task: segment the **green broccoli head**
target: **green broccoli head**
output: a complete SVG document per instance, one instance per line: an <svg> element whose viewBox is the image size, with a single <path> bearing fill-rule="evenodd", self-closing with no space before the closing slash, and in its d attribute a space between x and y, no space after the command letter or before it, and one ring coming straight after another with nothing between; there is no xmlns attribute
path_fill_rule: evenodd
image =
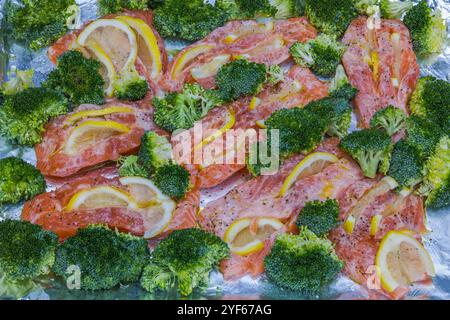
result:
<svg viewBox="0 0 450 320"><path fill-rule="evenodd" d="M220 68L216 76L215 81L220 95L224 101L229 102L239 99L240 97L259 94L266 80L267 69L264 64L259 64L242 59L238 59L225 65Z"/></svg>
<svg viewBox="0 0 450 320"><path fill-rule="evenodd" d="M154 172L158 168L172 163L172 147L167 137L163 136L160 136L156 133L152 131L148 131L143 136L140 150L139 154L139 158L144 167L150 172Z"/></svg>
<svg viewBox="0 0 450 320"><path fill-rule="evenodd" d="M396 133L404 128L406 119L406 114L402 110L391 105L387 107L376 112L372 118L370 123L372 127L384 130L388 133L388 135L392 136Z"/></svg>
<svg viewBox="0 0 450 320"><path fill-rule="evenodd" d="M267 70L267 83L269 83L271 85L276 85L281 82L283 82L285 77L284 72L284 70L278 65L271 65Z"/></svg>
<svg viewBox="0 0 450 320"><path fill-rule="evenodd" d="M0 205L7 204L14 204L24 200L28 200L41 193L45 192L46 188L46 182L41 172L32 165L19 158L13 157L0 159Z"/></svg>
<svg viewBox="0 0 450 320"><path fill-rule="evenodd" d="M346 136L351 125L351 115L352 109L350 105L346 99L329 98L326 98L309 103L305 108L305 109L310 111L329 121L329 125L328 129L327 134L331 136L336 136L342 138Z"/></svg>
<svg viewBox="0 0 450 320"><path fill-rule="evenodd" d="M358 162L365 176L374 179L378 171L382 173L386 174L389 168L390 155L392 150L392 145L390 136L385 132L375 129L366 129L353 132L341 140L340 147Z"/></svg>
<svg viewBox="0 0 450 320"><path fill-rule="evenodd" d="M354 4L354 0L306 0L305 7L305 13L311 23L322 32L339 38L347 29L352 20L358 16L358 12Z"/></svg>
<svg viewBox="0 0 450 320"><path fill-rule="evenodd" d="M411 115L406 121L406 127L408 135L407 139L409 143L417 149L422 157L425 159L432 155L441 138L444 134L443 130L436 124L430 120L426 118L415 115Z"/></svg>
<svg viewBox="0 0 450 320"><path fill-rule="evenodd" d="M13 95L18 93L28 88L33 87L33 83L34 69L28 70L16 70L10 74L9 73L10 81L4 82L0 88L0 92L1 92L5 95ZM1 100L0 103L1 105Z"/></svg>
<svg viewBox="0 0 450 320"><path fill-rule="evenodd" d="M388 0L380 0L380 5L379 3L381 14L381 16L386 19L401 19L404 14L413 8L415 2L411 1Z"/></svg>
<svg viewBox="0 0 450 320"><path fill-rule="evenodd" d="M267 126L269 135L269 139L271 139L273 130L278 130L279 136L279 144L280 156L283 158L296 154L307 153L313 150L316 146L322 142L324 135L328 129L329 121L308 110L297 108L291 109L283 109L275 112L264 122Z"/></svg>
<svg viewBox="0 0 450 320"><path fill-rule="evenodd" d="M66 114L69 110L69 105L67 100L60 92L45 88L29 88L12 96L6 96L3 105L0 109L0 134L10 141L17 144L27 146L33 146L42 141L42 133L45 131L44 126L48 121L60 115Z"/></svg>
<svg viewBox="0 0 450 320"><path fill-rule="evenodd" d="M149 172L141 163L139 157L135 155L131 155L129 156L121 157L118 162L118 172L121 177L137 177L148 178L150 173Z"/></svg>
<svg viewBox="0 0 450 320"><path fill-rule="evenodd" d="M342 98L350 101L354 99L358 92L358 90L351 85L349 80L346 74L344 67L340 64L336 69L336 73L330 84L329 91L330 97L337 98Z"/></svg>
<svg viewBox="0 0 450 320"><path fill-rule="evenodd" d="M58 238L54 233L44 230L39 226L24 221L8 220L0 222L0 273L11 281L31 280L43 275L48 274L55 260L55 250L58 242Z"/></svg>
<svg viewBox="0 0 450 320"><path fill-rule="evenodd" d="M167 290L176 285L180 294L185 296L189 295L197 288L201 289L207 286L210 272L219 264L219 262L229 256L229 249L226 243L216 236L200 229L186 229L176 231L169 235L166 239L162 240L152 253L151 261L145 268L141 280L141 284L143 288L150 292L158 290Z"/></svg>
<svg viewBox="0 0 450 320"><path fill-rule="evenodd" d="M121 73L119 77L115 83L114 82L115 95L118 99L128 101L137 101L143 99L147 94L149 90L149 86L147 81L144 77L140 76L136 69L134 65L133 65Z"/></svg>
<svg viewBox="0 0 450 320"><path fill-rule="evenodd" d="M58 58L57 68L49 74L48 78L42 86L53 89L61 92L68 97L72 104L76 106L83 104L92 104L101 105L105 103L104 94L104 87L105 83L100 73L101 64L97 61L93 59L87 59L79 51L68 51Z"/></svg>
<svg viewBox="0 0 450 320"><path fill-rule="evenodd" d="M355 0L355 6L359 14L364 15L371 16L375 14L380 12L379 4L379 0Z"/></svg>
<svg viewBox="0 0 450 320"><path fill-rule="evenodd" d="M345 51L345 46L338 42L332 37L323 33L315 39L311 40L306 43L296 43L290 48L290 52L296 63L301 66L310 68L319 75L328 77L334 75L342 57Z"/></svg>
<svg viewBox="0 0 450 320"><path fill-rule="evenodd" d="M410 106L412 113L421 116L425 117L440 125L446 132L450 131L450 84L446 81L437 79L431 76L427 76L419 80L411 99Z"/></svg>
<svg viewBox="0 0 450 320"><path fill-rule="evenodd" d="M330 231L338 226L339 206L338 201L329 199L323 202L319 201L314 201L306 203L304 207L300 213L296 223L299 228L306 227L318 236L326 236Z"/></svg>
<svg viewBox="0 0 450 320"><path fill-rule="evenodd" d="M199 84L186 84L184 87L182 92L176 93L171 93L163 98L153 97L154 117L155 123L164 130L171 132L181 129L188 129L194 126L195 122L200 120L207 115L208 112L217 106L221 105L222 101L216 91L203 89Z"/></svg>
<svg viewBox="0 0 450 320"><path fill-rule="evenodd" d="M142 270L149 257L149 251L147 243L145 239L111 230L103 226L94 225L83 229L79 229L76 235L59 245L56 251L56 259L52 270L58 275L65 279L71 275L67 273L68 268L72 266L77 266L81 272L81 289L90 290L95 290L108 289L122 283L129 283L138 280L142 272Z"/></svg>
<svg viewBox="0 0 450 320"><path fill-rule="evenodd" d="M320 238L307 229L302 229L300 235L293 235L285 234L278 236L270 253L265 259L265 269L267 277L270 281L283 288L294 291L298 291L304 294L313 295L320 293L322 289L333 282L339 273L344 268L344 263L338 258L333 249L333 245L329 240Z"/></svg>
<svg viewBox="0 0 450 320"><path fill-rule="evenodd" d="M25 42L32 50L38 50L51 44L68 31L72 26L71 22L73 21L74 9L77 6L75 0L62 0L58 1L48 0L26 0L22 5L10 3L7 9L7 19L12 29L11 34L14 39Z"/></svg>
<svg viewBox="0 0 450 320"><path fill-rule="evenodd" d="M183 166L176 164L168 164L157 168L153 176L153 180L156 186L165 194L177 200L183 199L189 189L190 185L190 173Z"/></svg>
<svg viewBox="0 0 450 320"><path fill-rule="evenodd" d="M149 9L149 0L98 0L98 10L100 15L103 16L111 14L115 14L121 12L125 10L144 10Z"/></svg>
<svg viewBox="0 0 450 320"><path fill-rule="evenodd" d="M425 164L425 175L424 182L419 189L419 193L428 196L426 203L428 207L437 209L446 207L450 205L450 165L449 167L450 159L450 138L447 134L441 137L441 138L434 151Z"/></svg>
<svg viewBox="0 0 450 320"><path fill-rule="evenodd" d="M441 53L447 36L447 31L446 24L439 11L433 11L433 9L429 7L426 0L423 0L407 12L403 20L405 25L407 26L411 33L414 50L419 57L425 57L435 53Z"/></svg>
<svg viewBox="0 0 450 320"><path fill-rule="evenodd" d="M422 181L423 175L424 162L418 150L406 140L401 140L395 144L391 157L388 175L395 179L401 187L413 187Z"/></svg>

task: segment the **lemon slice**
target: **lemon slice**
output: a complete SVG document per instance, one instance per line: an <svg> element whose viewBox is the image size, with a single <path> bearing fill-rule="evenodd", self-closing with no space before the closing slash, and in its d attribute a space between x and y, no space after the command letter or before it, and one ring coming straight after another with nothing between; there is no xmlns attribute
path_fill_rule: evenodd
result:
<svg viewBox="0 0 450 320"><path fill-rule="evenodd" d="M262 129L267 129L267 125L265 124L265 120L258 120L255 122L256 126L257 126Z"/></svg>
<svg viewBox="0 0 450 320"><path fill-rule="evenodd" d="M165 230L172 220L174 210L176 209L176 203L169 197L165 195L155 186L153 182L147 179L138 177L125 177L120 179L121 184L127 187L132 197L137 204L138 207L142 209L141 213L144 221L145 232L144 237L147 239L153 238L161 234Z"/></svg>
<svg viewBox="0 0 450 320"><path fill-rule="evenodd" d="M383 218L383 216L381 215L374 215L371 220L370 227L370 234L371 236L375 236L378 231L380 223Z"/></svg>
<svg viewBox="0 0 450 320"><path fill-rule="evenodd" d="M315 152L308 156L303 159L293 170L285 180L279 194L280 197L284 197L292 186L296 181L305 177L313 175L318 173L328 166L339 161L339 159L334 155L329 153L321 152Z"/></svg>
<svg viewBox="0 0 450 320"><path fill-rule="evenodd" d="M172 79L175 80L178 76L185 68L187 64L198 56L211 50L216 47L214 46L216 45L206 45L208 44L203 45L195 46L185 51L177 60L172 69L171 76L172 74Z"/></svg>
<svg viewBox="0 0 450 320"><path fill-rule="evenodd" d="M137 208L137 204L134 201L130 194L120 189L114 187L106 186L102 186L84 190L79 192L73 196L66 207L66 211L81 210L108 208L116 207L125 208L129 208L133 209Z"/></svg>
<svg viewBox="0 0 450 320"><path fill-rule="evenodd" d="M114 93L114 84L117 78L117 74L113 62L100 45L94 41L93 41L88 44L87 48L103 66L101 70L101 74L105 82L105 93L107 97L112 97Z"/></svg>
<svg viewBox="0 0 450 320"><path fill-rule="evenodd" d="M231 60L231 55L227 54L223 55L221 55L214 57L211 61L196 67L191 70L191 74L194 79L198 81L199 80L205 79L216 75L220 68Z"/></svg>
<svg viewBox="0 0 450 320"><path fill-rule="evenodd" d="M426 250L419 241L412 236L414 233L410 231L390 231L382 240L376 256L375 262L379 278L383 289L390 293L399 288L407 287L415 282L422 281L430 277L435 276L435 269L431 258Z"/></svg>
<svg viewBox="0 0 450 320"><path fill-rule="evenodd" d="M272 40L265 43L259 45L253 49L245 53L248 55L251 56L257 56L268 52L272 52L280 49L284 47L285 43L283 39L279 37L277 37Z"/></svg>
<svg viewBox="0 0 450 320"><path fill-rule="evenodd" d="M88 25L80 34L77 39L78 44L83 47L92 47L92 44L96 44L102 48L104 52L111 60L115 68L116 72L120 73L135 63L137 57L138 51L137 39L135 34L129 25L117 19L99 19Z"/></svg>
<svg viewBox="0 0 450 320"><path fill-rule="evenodd" d="M112 114L121 113L134 113L133 109L129 107L119 106L111 106L113 107L108 107L103 109L91 110L86 110L75 113L68 117L65 121L66 124L70 125L75 123L83 119L87 118L96 117L100 117Z"/></svg>
<svg viewBox="0 0 450 320"><path fill-rule="evenodd" d="M202 140L195 148L195 150L201 149L202 147L211 143L219 137L223 135L225 133L233 128L236 122L236 119L234 111L230 109L228 109L227 120L226 124L221 128L220 129L215 131L215 133Z"/></svg>
<svg viewBox="0 0 450 320"><path fill-rule="evenodd" d="M248 108L250 111L255 109L260 105L261 101L262 100L256 97L253 97Z"/></svg>
<svg viewBox="0 0 450 320"><path fill-rule="evenodd" d="M130 128L120 123L113 121L90 121L88 120L73 129L65 143L64 152L68 155L76 155L82 150L94 145L100 141L116 135L129 133Z"/></svg>
<svg viewBox="0 0 450 320"><path fill-rule="evenodd" d="M238 255L245 256L263 249L264 247L264 241L275 232L283 227L283 224L278 219L270 218L257 218L256 225L257 230L251 230L252 228L253 219L249 218L245 218L236 221L228 228L224 236L224 241L229 244L231 252Z"/></svg>
<svg viewBox="0 0 450 320"><path fill-rule="evenodd" d="M120 16L115 18L124 22L133 28L136 32L138 36L138 55L146 67L150 67L149 73L151 79L157 79L160 77L162 70L162 59L160 50L158 45L158 41L156 36L150 26L146 23L143 20L127 16Z"/></svg>
<svg viewBox="0 0 450 320"><path fill-rule="evenodd" d="M364 211L377 197L382 195L396 188L398 184L392 177L386 177L381 180L370 190L363 196L351 210L348 215L347 220L349 220L349 224L353 224L353 228L346 229L347 232L351 234L353 231L353 229L357 223L360 216ZM346 221L343 226L345 226Z"/></svg>

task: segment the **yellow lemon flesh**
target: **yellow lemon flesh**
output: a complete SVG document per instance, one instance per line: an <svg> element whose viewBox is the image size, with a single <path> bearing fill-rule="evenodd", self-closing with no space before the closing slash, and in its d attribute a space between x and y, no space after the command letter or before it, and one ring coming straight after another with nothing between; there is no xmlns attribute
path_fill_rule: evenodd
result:
<svg viewBox="0 0 450 320"><path fill-rule="evenodd" d="M73 129L65 143L64 152L69 155L76 155L81 151L101 141L116 135L125 134L129 132L130 128L120 123L113 121L92 121L88 120Z"/></svg>
<svg viewBox="0 0 450 320"><path fill-rule="evenodd" d="M133 109L129 107L119 106L111 106L113 107L102 108L104 109L90 110L86 110L75 113L68 117L65 122L67 125L73 124L83 119L88 118L97 117L101 117L112 114L121 113L134 113Z"/></svg>
<svg viewBox="0 0 450 320"><path fill-rule="evenodd" d="M251 112L251 110L255 110L260 104L261 103L261 99L257 98L258 97L253 97L248 108Z"/></svg>
<svg viewBox="0 0 450 320"><path fill-rule="evenodd" d="M206 63L193 68L192 67L191 74L192 76L196 81L208 78L216 75L220 68L231 60L231 55L227 54L223 55L220 55L215 57L210 61Z"/></svg>
<svg viewBox="0 0 450 320"><path fill-rule="evenodd" d="M265 120L257 120L255 123L257 127L261 128L262 129L267 129L267 125L265 124Z"/></svg>
<svg viewBox="0 0 450 320"><path fill-rule="evenodd" d="M378 231L380 223L383 217L382 215L376 215L372 217L370 225L370 234L371 236L375 236Z"/></svg>
<svg viewBox="0 0 450 320"><path fill-rule="evenodd" d="M85 190L79 192L73 196L66 207L66 211L82 210L119 207L122 208L129 208L133 209L137 208L137 205L129 193L117 188L108 186L100 186Z"/></svg>
<svg viewBox="0 0 450 320"><path fill-rule="evenodd" d="M105 81L105 93L107 97L112 97L114 93L114 84L117 78L117 74L113 62L100 45L97 42L93 41L88 44L87 48L91 54L93 54L97 60L101 63L103 67L100 71L102 76Z"/></svg>
<svg viewBox="0 0 450 320"><path fill-rule="evenodd" d="M412 236L414 233L410 231L390 231L382 240L376 256L375 263L377 268L377 272L383 289L390 293L394 291L398 288L404 288L416 282L424 280L430 276L435 276L435 271L433 263L428 253L421 243Z"/></svg>
<svg viewBox="0 0 450 320"><path fill-rule="evenodd" d="M184 69L187 64L198 56L211 50L216 46L214 45L208 45L204 44L206 45L201 45L193 47L185 51L177 60L172 69L172 73L171 74L173 79L175 80Z"/></svg>
<svg viewBox="0 0 450 320"><path fill-rule="evenodd" d="M160 50L158 45L158 41L156 36L150 26L143 21L143 20L127 16L120 16L115 18L127 24L137 32L138 38L138 55L146 67L150 67L149 72L151 79L158 79L162 72L162 58Z"/></svg>
<svg viewBox="0 0 450 320"><path fill-rule="evenodd" d="M232 253L243 256L246 256L252 253L258 252L264 248L264 241L268 238L275 232L283 227L283 224L278 219L270 218L258 218L257 222L257 231L253 233L250 229L253 219L251 218L245 218L236 221L228 228L223 239L229 246Z"/></svg>
<svg viewBox="0 0 450 320"><path fill-rule="evenodd" d="M328 153L320 152L316 152L304 158L293 170L285 180L279 194L280 197L284 197L292 186L298 180L318 173L328 166L339 161L339 159L335 155Z"/></svg>

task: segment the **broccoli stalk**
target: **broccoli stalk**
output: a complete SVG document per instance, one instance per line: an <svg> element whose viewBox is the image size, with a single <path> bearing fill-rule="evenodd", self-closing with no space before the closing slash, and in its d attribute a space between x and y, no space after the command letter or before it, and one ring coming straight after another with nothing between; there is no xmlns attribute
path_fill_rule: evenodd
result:
<svg viewBox="0 0 450 320"><path fill-rule="evenodd" d="M171 234L158 245L153 252L149 263L144 269L141 279L141 284L144 289L150 292L154 292L160 290L166 291L177 285L179 293L184 296L190 295L196 288L201 289L205 288L208 284L210 272L218 266L219 262L229 256L229 249L226 243L216 236L199 229L185 229L176 231Z"/></svg>
<svg viewBox="0 0 450 320"><path fill-rule="evenodd" d="M399 131L403 129L405 125L406 115L402 110L393 106L389 106L376 112L372 119L370 123L372 127L385 130L389 136L392 136Z"/></svg>
<svg viewBox="0 0 450 320"><path fill-rule="evenodd" d="M424 162L418 150L406 140L401 140L395 144L392 154L388 174L389 176L395 179L400 186L408 188L413 187L422 181L423 175Z"/></svg>
<svg viewBox="0 0 450 320"><path fill-rule="evenodd" d="M355 0L355 6L359 13L363 15L373 16L374 15L380 12L379 4L379 0Z"/></svg>
<svg viewBox="0 0 450 320"><path fill-rule="evenodd" d="M374 179L378 171L384 174L386 174L389 168L390 155L392 150L392 145L390 136L385 132L375 129L366 129L353 132L341 140L340 147L358 162L365 176Z"/></svg>
<svg viewBox="0 0 450 320"><path fill-rule="evenodd" d="M413 8L415 2L411 1L387 0L380 0L380 7L381 15L383 18L390 19L401 19L404 14Z"/></svg>
<svg viewBox="0 0 450 320"><path fill-rule="evenodd" d="M284 70L278 65L271 65L267 70L267 83L271 85L276 85L279 83L284 81Z"/></svg>
<svg viewBox="0 0 450 320"><path fill-rule="evenodd" d="M296 43L290 48L290 52L296 63L301 66L311 68L316 73L321 76L330 76L334 75L342 57L345 51L345 47L334 39L334 38L324 34L306 43Z"/></svg>
<svg viewBox="0 0 450 320"><path fill-rule="evenodd" d="M441 53L447 36L447 31L446 24L439 11L433 11L433 9L429 7L426 0L423 0L407 12L403 20L405 25L407 26L411 33L414 50L419 57L425 57L433 54L437 54Z"/></svg>
<svg viewBox="0 0 450 320"><path fill-rule="evenodd" d="M136 69L134 65L132 65L120 74L118 79L114 83L115 94L118 99L128 101L137 101L143 99L146 95L149 90L149 86L147 81L144 77L140 76Z"/></svg>
<svg viewBox="0 0 450 320"><path fill-rule="evenodd" d="M329 91L330 96L334 98L342 98L348 101L353 100L359 91L351 85L349 80L346 74L344 67L340 64L336 69L336 73L330 84Z"/></svg>
<svg viewBox="0 0 450 320"><path fill-rule="evenodd" d="M314 201L306 203L304 207L301 211L298 218L296 223L299 228L307 227L311 231L320 237L325 236L333 229L338 226L339 206L338 201L329 199L323 202L319 201Z"/></svg>
<svg viewBox="0 0 450 320"><path fill-rule="evenodd" d="M10 80L2 84L0 88L0 92L1 92L5 95L13 95L33 86L33 82L34 70L30 69L31 70L15 70L9 74Z"/></svg>
<svg viewBox="0 0 450 320"><path fill-rule="evenodd" d="M270 253L265 259L265 266L266 274L269 280L279 286L286 289L300 292L304 294L315 295L319 293L324 287L329 285L337 276L344 266L344 263L338 258L333 249L332 243L328 240L317 237L314 233L305 228L301 232L299 236L285 234L278 236Z"/></svg>
<svg viewBox="0 0 450 320"><path fill-rule="evenodd" d="M100 16L103 16L111 14L115 14L121 12L125 10L144 10L149 9L149 0L98 0L98 11Z"/></svg>

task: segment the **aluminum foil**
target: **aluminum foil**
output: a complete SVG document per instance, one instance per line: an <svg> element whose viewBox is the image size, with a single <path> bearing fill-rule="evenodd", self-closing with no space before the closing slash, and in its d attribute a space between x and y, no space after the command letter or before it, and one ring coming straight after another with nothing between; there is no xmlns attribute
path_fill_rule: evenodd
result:
<svg viewBox="0 0 450 320"><path fill-rule="evenodd" d="M439 211L429 211L427 220L429 233L424 236L424 243L431 255L436 269L437 274L433 281L433 286L424 287L416 286L407 296L414 299L450 299L450 208ZM237 281L231 282L224 281L219 272L214 272L211 276L209 288L202 294L193 295L192 299L302 299L306 297L279 289L267 282L263 275L260 279L245 277ZM77 290L68 290L60 281L50 279L43 285L43 289L31 293L25 299L153 299L174 299L179 298L175 291L156 294L149 294L144 291L136 284L122 287L112 290L93 292L88 292ZM34 81L37 86L53 68L46 55L46 49L33 53L18 45L6 43L4 30L0 27L0 83L8 79L8 71L17 68L22 70L32 68L36 71ZM447 46L442 54L421 62L421 75L432 75L438 78L450 81L450 0L433 0L428 2L431 7L439 9L447 21L448 31ZM360 286L344 276L340 276L330 288L316 299L341 299L368 298L367 292ZM18 156L35 165L36 161L34 150L30 148L18 148L9 144L0 137L0 158L11 156ZM224 195L233 187L246 178L238 175L225 184L202 193L202 206ZM82 21L95 19L97 15L96 0L76 0L81 8ZM0 207L0 219L18 219L23 205ZM182 48L187 43L167 41L166 45L169 52ZM0 24L4 18L3 8L8 0L0 0ZM55 186L49 185L49 191Z"/></svg>

